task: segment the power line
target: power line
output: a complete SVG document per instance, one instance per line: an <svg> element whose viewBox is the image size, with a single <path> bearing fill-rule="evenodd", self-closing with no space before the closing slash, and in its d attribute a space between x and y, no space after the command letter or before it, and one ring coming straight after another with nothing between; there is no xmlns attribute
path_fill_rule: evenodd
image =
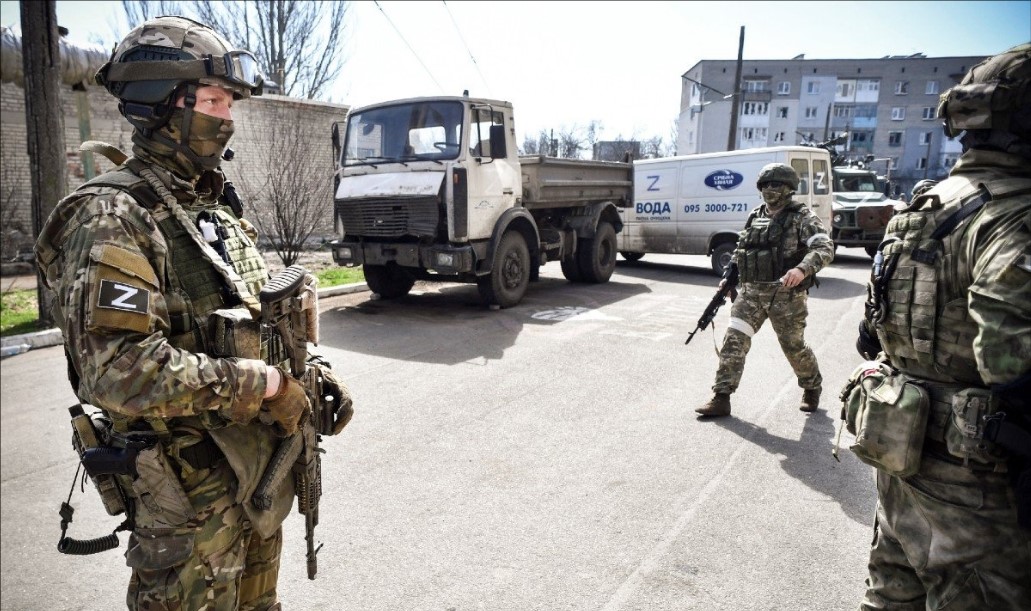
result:
<svg viewBox="0 0 1031 611"><path fill-rule="evenodd" d="M444 89L433 75L432 73L412 47L401 33L397 27L386 14L384 10L379 4L378 0L373 0L377 8L378 8L401 39L413 54L417 60L440 90L441 94L446 93Z"/></svg>
<svg viewBox="0 0 1031 611"><path fill-rule="evenodd" d="M456 21L447 4L446 0L442 0L445 7L459 37L469 55L469 56L487 91L488 95L492 95L489 84L487 82L478 64L460 30Z"/></svg>

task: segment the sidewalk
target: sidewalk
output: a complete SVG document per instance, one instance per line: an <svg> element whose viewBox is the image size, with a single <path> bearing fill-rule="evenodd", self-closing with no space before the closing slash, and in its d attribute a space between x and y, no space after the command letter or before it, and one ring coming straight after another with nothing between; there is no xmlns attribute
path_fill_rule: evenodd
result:
<svg viewBox="0 0 1031 611"><path fill-rule="evenodd" d="M59 345L64 341L60 329L55 328L46 330L24 334L0 337L0 359L25 352L32 349ZM350 284L319 288L317 292L320 299L334 296L366 291L368 290L367 283L362 282ZM4 291L16 289L28 289L36 287L36 276L12 276L0 278L0 284Z"/></svg>

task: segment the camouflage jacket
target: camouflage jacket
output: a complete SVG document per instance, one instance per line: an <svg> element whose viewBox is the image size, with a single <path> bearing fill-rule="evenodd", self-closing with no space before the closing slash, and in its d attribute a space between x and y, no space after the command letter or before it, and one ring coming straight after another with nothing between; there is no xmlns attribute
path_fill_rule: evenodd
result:
<svg viewBox="0 0 1031 611"><path fill-rule="evenodd" d="M213 357L175 347L169 340L173 326L169 316L169 301L177 298L178 289L169 278L170 259L176 256L159 229L154 213L138 203L126 192L110 187L85 185L61 201L49 217L35 246L36 260L47 287L53 292L52 309L78 382L77 394L82 401L130 419L143 418L150 420L197 416L204 422L245 421L258 411L266 388L266 366L263 360ZM149 166L183 209L215 206L224 181L219 172L207 174L195 185L180 180L156 166Z"/></svg>
<svg viewBox="0 0 1031 611"><path fill-rule="evenodd" d="M800 261L794 265L803 271L807 279L811 278L834 259L834 246L829 234L819 218L804 204L793 201L776 214L770 215L765 204L758 206L751 211L746 222L746 229L740 233L737 247L732 257L732 262L741 266L749 250L742 239L756 220L763 219L776 219L783 223L784 231L781 238L780 247L783 261Z"/></svg>

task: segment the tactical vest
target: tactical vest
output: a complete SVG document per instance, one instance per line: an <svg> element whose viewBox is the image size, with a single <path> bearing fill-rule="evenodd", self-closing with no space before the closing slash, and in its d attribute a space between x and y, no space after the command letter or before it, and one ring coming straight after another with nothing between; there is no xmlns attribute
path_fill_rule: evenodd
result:
<svg viewBox="0 0 1031 611"><path fill-rule="evenodd" d="M778 280L790 269L798 265L805 256L805 250L800 250L787 257L785 255L784 237L791 220L802 214L802 204L792 203L781 212L773 217L750 216L745 228L739 237L737 259L740 283L759 282L772 282ZM812 285L812 278L808 276L799 288L805 289Z"/></svg>
<svg viewBox="0 0 1031 611"><path fill-rule="evenodd" d="M967 221L995 196L1002 197L1013 195L1021 187L1028 189L1027 181L1006 179L983 185L960 181L945 182L932 192L921 195L904 211L897 214L888 223L884 239L875 258L866 315L875 325L884 352L889 355L892 365L909 374L934 379L951 378L965 385L983 386L972 346L978 329L968 310L967 293L972 280L971 261L960 249L963 237L974 224Z"/></svg>
<svg viewBox="0 0 1031 611"><path fill-rule="evenodd" d="M218 309L239 307L243 302L238 287L231 286L215 268L215 264L198 243L195 230L184 226L184 220L172 212L162 199L144 179L125 168L103 174L82 185L80 189L99 186L115 188L128 193L141 205L150 211L169 249L168 267L165 271L167 285L170 289L165 295L172 330L168 341L174 347L192 352L210 353L214 356L232 356L224 354L215 354L212 349L211 325L207 323L207 317ZM205 209L181 208L194 228L202 215L224 228L224 249L233 269L243 281L250 296L257 295L269 275L260 253L246 236L238 219L228 206L214 205Z"/></svg>

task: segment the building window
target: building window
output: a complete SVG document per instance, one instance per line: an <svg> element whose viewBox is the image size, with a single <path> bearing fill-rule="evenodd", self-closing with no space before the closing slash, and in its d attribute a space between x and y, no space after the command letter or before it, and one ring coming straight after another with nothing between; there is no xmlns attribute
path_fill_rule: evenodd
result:
<svg viewBox="0 0 1031 611"><path fill-rule="evenodd" d="M745 102L742 108L742 115L764 115L768 114L768 102Z"/></svg>
<svg viewBox="0 0 1031 611"><path fill-rule="evenodd" d="M754 93L761 92L769 92L769 81L764 79L765 80L745 80L744 84L745 86L745 91Z"/></svg>
<svg viewBox="0 0 1031 611"><path fill-rule="evenodd" d="M811 107L806 107L805 114L805 118L817 118L817 107Z"/></svg>
<svg viewBox="0 0 1031 611"><path fill-rule="evenodd" d="M938 81L934 80L929 80L926 84L925 93L929 95L935 95L939 93Z"/></svg>
<svg viewBox="0 0 1031 611"><path fill-rule="evenodd" d="M933 132L924 132L921 134L920 145L930 145L932 141Z"/></svg>
<svg viewBox="0 0 1031 611"><path fill-rule="evenodd" d="M899 131L890 131L888 134L888 142L889 146L901 146L902 142L903 132Z"/></svg>
<svg viewBox="0 0 1031 611"><path fill-rule="evenodd" d="M778 107L777 116L780 118L784 118L784 119L788 118L788 107L782 106Z"/></svg>
<svg viewBox="0 0 1031 611"><path fill-rule="evenodd" d="M891 120L896 121L901 121L905 119L905 107L892 107L891 116Z"/></svg>
<svg viewBox="0 0 1031 611"><path fill-rule="evenodd" d="M917 160L917 169L926 169L928 166L926 157L922 157Z"/></svg>
<svg viewBox="0 0 1031 611"><path fill-rule="evenodd" d="M790 88L791 83L788 81L781 81L778 86L778 95L786 95L790 94L791 86Z"/></svg>
<svg viewBox="0 0 1031 611"><path fill-rule="evenodd" d="M810 81L807 85L807 94L820 94L820 85L819 81Z"/></svg>
<svg viewBox="0 0 1031 611"><path fill-rule="evenodd" d="M838 118L848 118L853 116L854 106L848 105L835 105L834 108L834 116Z"/></svg>
<svg viewBox="0 0 1031 611"><path fill-rule="evenodd" d="M897 81L895 87L895 95L904 95L908 94L908 81Z"/></svg>
<svg viewBox="0 0 1031 611"><path fill-rule="evenodd" d="M879 90L879 81L872 79L865 79L857 81L857 91L864 91L875 92Z"/></svg>
<svg viewBox="0 0 1031 611"><path fill-rule="evenodd" d="M852 96L851 87L851 83L847 82L839 82L837 86L837 96L845 98Z"/></svg>
<svg viewBox="0 0 1031 611"><path fill-rule="evenodd" d="M922 112L922 116L923 120L932 120L936 118L936 111L935 107L923 107Z"/></svg>
<svg viewBox="0 0 1031 611"><path fill-rule="evenodd" d="M776 143L781 143L785 141L785 132L781 131L775 134L773 140Z"/></svg>

